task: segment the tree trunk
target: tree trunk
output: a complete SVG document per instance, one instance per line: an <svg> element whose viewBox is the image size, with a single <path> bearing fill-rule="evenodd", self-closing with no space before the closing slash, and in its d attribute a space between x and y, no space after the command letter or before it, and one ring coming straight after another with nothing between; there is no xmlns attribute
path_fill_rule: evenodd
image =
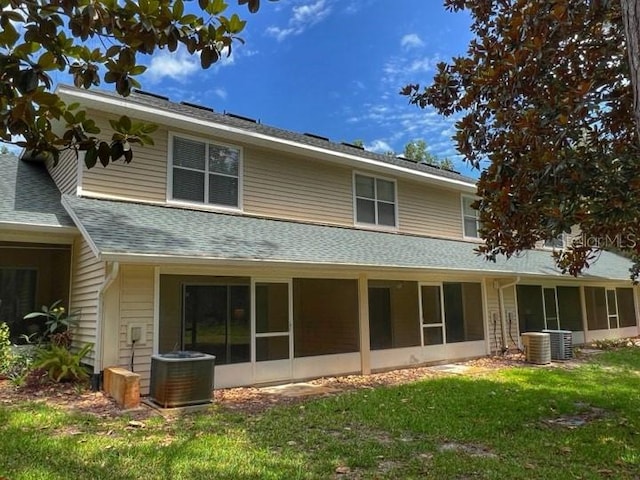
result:
<svg viewBox="0 0 640 480"><path fill-rule="evenodd" d="M631 81L634 94L634 112L637 136L637 141L640 145L640 0L621 0L622 12L627 44Z"/></svg>

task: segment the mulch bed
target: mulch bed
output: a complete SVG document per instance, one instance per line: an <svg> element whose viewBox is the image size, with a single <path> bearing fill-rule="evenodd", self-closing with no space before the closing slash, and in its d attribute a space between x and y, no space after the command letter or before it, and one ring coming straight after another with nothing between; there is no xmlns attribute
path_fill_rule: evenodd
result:
<svg viewBox="0 0 640 480"><path fill-rule="evenodd" d="M42 402L69 410L89 413L102 417L116 417L125 414L138 420L153 415L157 412L145 405L133 411L123 412L112 399L101 392L94 392L83 386L32 381L18 389L7 380L0 379L0 406L10 405L15 402L28 401ZM444 370L429 366L403 369L365 375L352 375L321 378L304 382L311 385L327 387L324 392L314 397L332 395L342 392L403 384L429 378L434 378L452 374ZM254 387L241 387L215 390L214 394L215 404L231 410L251 414L261 412L278 405L300 404L310 396L291 396L276 394ZM486 357L454 364L463 367L464 375L481 375L498 369L528 365L521 353L510 353L503 356Z"/></svg>

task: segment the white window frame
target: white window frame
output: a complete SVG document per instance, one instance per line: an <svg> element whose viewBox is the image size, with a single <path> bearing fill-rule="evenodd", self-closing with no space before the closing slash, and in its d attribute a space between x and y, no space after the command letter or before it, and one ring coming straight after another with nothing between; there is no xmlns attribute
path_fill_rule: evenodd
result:
<svg viewBox="0 0 640 480"><path fill-rule="evenodd" d="M462 228L463 238L466 239L478 241L481 241L479 234L480 223L479 220L479 212L475 211L474 219L476 224L476 236L468 236L465 227L465 219L467 218L471 219L470 215L465 215L465 200L471 200L475 201L478 200L478 197L470 195L461 194L460 199L461 216L462 224Z"/></svg>
<svg viewBox="0 0 640 480"><path fill-rule="evenodd" d="M218 211L227 211L238 212L243 210L244 149L238 145L226 143L206 138L175 132L169 132L168 145L167 186L166 195L167 203L175 205L187 206L191 207L196 206L202 209ZM206 200L208 196L208 185L210 173L208 167L208 158L206 159L204 172L205 180L204 188L205 194L205 202L200 202L190 201L182 199L174 199L172 194L174 177L173 172L174 167L173 160L173 146L175 137L203 143L208 153L209 144L216 145L222 147L237 149L239 153L238 160L238 191L237 206L232 206L219 204L209 203ZM222 173L221 176L226 176Z"/></svg>
<svg viewBox="0 0 640 480"><path fill-rule="evenodd" d="M398 207L398 189L397 180L393 178L356 171L354 171L352 177L353 199L353 207L354 225L362 227L385 230L396 230L399 228ZM387 204L390 202L378 200L377 195L377 185L376 180L391 182L394 187L394 225L382 225L378 223L378 202ZM375 223L358 222L357 217L358 217L357 202L357 198L362 198L370 201L374 201L374 207ZM358 197L356 193L356 176L371 178L374 180L374 194L377 198L373 199L363 197Z"/></svg>
<svg viewBox="0 0 640 480"><path fill-rule="evenodd" d="M427 347L438 346L447 344L445 322L445 308L444 303L443 282L419 282L418 285L419 319L421 344L422 347ZM437 287L439 291L440 309L440 323L424 323L423 301L422 294L422 287ZM441 329L442 335L442 343L431 345L425 345L424 328L436 328L438 327Z"/></svg>
<svg viewBox="0 0 640 480"><path fill-rule="evenodd" d="M556 286L549 286L541 285L541 289L545 329L550 329L549 322L551 319L553 322L554 318L552 317L547 317L547 302L545 298L545 290L553 291L553 297L555 313L556 314L555 321L558 325L558 329L563 330L560 321L559 309L558 296Z"/></svg>
<svg viewBox="0 0 640 480"><path fill-rule="evenodd" d="M609 330L620 329L619 314L617 294L616 288L610 287L605 287L605 296L607 312L607 316L609 328ZM609 300L609 292L612 292L615 305L612 306L616 309L614 313L610 313L610 308L611 307ZM613 326L612 321L615 322L615 326Z"/></svg>

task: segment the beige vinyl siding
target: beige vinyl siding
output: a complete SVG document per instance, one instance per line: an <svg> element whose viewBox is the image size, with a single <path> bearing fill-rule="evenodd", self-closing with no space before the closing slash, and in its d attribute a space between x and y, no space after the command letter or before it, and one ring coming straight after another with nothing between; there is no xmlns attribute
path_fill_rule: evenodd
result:
<svg viewBox="0 0 640 480"><path fill-rule="evenodd" d="M58 163L54 166L52 161L47 162L47 168L51 176L61 193L76 195L77 183L78 160L75 151L70 150L66 150L61 153Z"/></svg>
<svg viewBox="0 0 640 480"><path fill-rule="evenodd" d="M494 279L485 279L484 286L486 294L486 309L488 329L489 351L492 353L499 353L501 348L501 331L500 312L498 290L493 287Z"/></svg>
<svg viewBox="0 0 640 480"><path fill-rule="evenodd" d="M148 393L150 375L151 357L153 349L154 276L154 268L150 266L140 266L122 265L120 273L120 300L119 365L130 370L132 346L127 343L127 332L129 324L143 324L146 330L144 340L135 346L134 365L133 371L141 375L141 393Z"/></svg>
<svg viewBox="0 0 640 480"><path fill-rule="evenodd" d="M352 169L298 158L272 151L251 149L246 148L244 152L245 171L244 184L244 209L245 213L291 219L342 225L353 225Z"/></svg>
<svg viewBox="0 0 640 480"><path fill-rule="evenodd" d="M275 150L238 145L243 148L242 209L245 214L344 226L354 225L353 198L353 168L315 160L309 157L298 157ZM82 183L83 196L106 196L157 203L167 202L168 162L168 134L192 135L188 132L161 127L153 135L155 145L142 147L134 145L134 157L132 163L114 162L104 169L99 163L90 170L83 166ZM462 223L460 193L399 178L397 183L399 232L462 239ZM112 132L104 115L91 112L102 130L101 137L109 139ZM214 142L230 143L221 138L198 135L195 137ZM379 175L361 170L363 174Z"/></svg>
<svg viewBox="0 0 640 480"><path fill-rule="evenodd" d="M516 299L516 287L514 286L509 288L504 289L503 294L505 314L505 322L507 339L506 337L507 346L511 349L517 349L519 342L519 330L517 310Z"/></svg>
<svg viewBox="0 0 640 480"><path fill-rule="evenodd" d="M105 263L98 260L85 240L81 238L74 243L73 250L72 281L70 307L71 311L78 311L80 316L79 324L74 333L74 343L79 346L89 343L97 343L96 331L98 308L98 295L99 289L105 278ZM94 355L93 351L87 361L92 364Z"/></svg>
<svg viewBox="0 0 640 480"><path fill-rule="evenodd" d="M142 146L136 144L132 145L133 151L133 160L128 165L121 160L110 164L105 168L98 162L93 168L88 169L83 165L82 184L83 195L91 196L91 194L105 195L152 202L164 202L166 198L167 156L167 148L168 133L166 128L161 127L151 135L155 144ZM101 129L100 137L106 140L110 139L113 132L108 122L109 117L91 110L90 114Z"/></svg>
<svg viewBox="0 0 640 480"><path fill-rule="evenodd" d="M462 219L460 193L455 191L438 188L404 180L399 180L397 186L398 192L399 232L406 233L454 238L462 238Z"/></svg>
<svg viewBox="0 0 640 480"><path fill-rule="evenodd" d="M499 299L499 291L493 287L495 279L489 278L485 280L485 287L487 302L488 328L490 352L500 354L502 346L502 312ZM505 342L508 348L517 350L519 339L517 309L516 303L515 286L503 289L505 337ZM503 285L506 282L502 280ZM496 322L494 325L494 318Z"/></svg>

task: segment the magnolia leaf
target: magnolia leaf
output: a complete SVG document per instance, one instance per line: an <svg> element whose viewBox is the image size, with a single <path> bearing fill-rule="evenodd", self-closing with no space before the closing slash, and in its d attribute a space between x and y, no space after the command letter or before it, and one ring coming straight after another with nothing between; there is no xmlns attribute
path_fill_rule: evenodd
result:
<svg viewBox="0 0 640 480"><path fill-rule="evenodd" d="M433 82L425 87L410 83L400 92L419 108L431 107L444 116L458 115L453 136L459 154L473 167L482 169L477 186L480 234L484 242L477 250L489 260L495 260L496 255L513 256L569 229L579 230L582 236L575 245L570 245L555 259L559 269L577 276L596 258L599 249L612 249L633 259L632 279L637 279L640 272L640 242L638 238L640 211L640 183L632 180L640 177L640 136L634 116L634 84L640 93L640 69L629 68L627 46L640 45L640 27L625 28L626 21L635 26L627 8L636 2L597 2L601 6L595 9L592 2L528 2L526 8L513 8L513 2L499 2L444 0L452 11L467 10L473 35L465 55L437 65ZM581 245L585 238L591 245Z"/></svg>
<svg viewBox="0 0 640 480"><path fill-rule="evenodd" d="M128 116L124 115L122 116L121 116L118 122L121 128L120 132L125 133L130 131L132 127L132 123L130 118Z"/></svg>
<svg viewBox="0 0 640 480"><path fill-rule="evenodd" d="M90 2L56 2L53 8L41 8L45 3L22 4L14 9L0 10L0 54L2 66L0 78L0 108L7 114L0 117L2 124L0 138L9 140L56 162L60 151L85 152L85 165L91 169L98 161L106 167L112 159L112 153L128 162L134 157L129 148L119 151L119 144L113 144L113 148L101 138L88 137L101 134L96 122L88 122L83 110L66 107L55 92L51 92L54 83L47 72L58 69L67 73L78 88L90 88L101 83L114 86L117 94L128 96L132 89L142 87L138 79L146 70L147 66L136 64L137 54L150 54L160 47L176 52L181 42L190 54L199 54L203 69L220 60L220 50L226 48L230 51L234 42L243 41L235 35L245 28L245 21L235 14L228 19L220 16L229 7L225 0L200 0L186 9L184 0L169 2L146 0L119 3L113 0ZM131 128L124 126L128 142L147 145L154 141L147 135L155 130L139 128L135 133L126 132ZM248 5L249 12L256 12L260 2L240 0L238 5ZM55 123L60 120L81 130L59 129ZM88 41L97 37L109 39L109 44ZM12 140L12 135L21 135L19 140Z"/></svg>
<svg viewBox="0 0 640 480"><path fill-rule="evenodd" d="M94 146L86 150L86 151L84 159L85 164L88 169L89 169L93 168L96 164L98 159L98 149Z"/></svg>
<svg viewBox="0 0 640 480"><path fill-rule="evenodd" d="M103 167L107 167L110 161L111 155L111 149L109 145L105 142L100 142L98 146L97 151L98 157Z"/></svg>

